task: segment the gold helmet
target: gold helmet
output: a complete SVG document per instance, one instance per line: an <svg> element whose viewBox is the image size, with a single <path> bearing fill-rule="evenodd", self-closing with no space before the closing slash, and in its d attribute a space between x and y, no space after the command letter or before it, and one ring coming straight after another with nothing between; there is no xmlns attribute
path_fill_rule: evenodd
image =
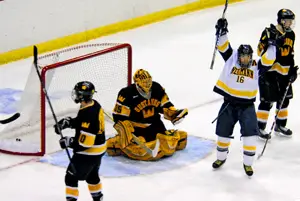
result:
<svg viewBox="0 0 300 201"><path fill-rule="evenodd" d="M150 92L152 85L152 78L148 71L147 71L143 69L138 69L134 74L133 78L134 82L144 93L148 94Z"/></svg>

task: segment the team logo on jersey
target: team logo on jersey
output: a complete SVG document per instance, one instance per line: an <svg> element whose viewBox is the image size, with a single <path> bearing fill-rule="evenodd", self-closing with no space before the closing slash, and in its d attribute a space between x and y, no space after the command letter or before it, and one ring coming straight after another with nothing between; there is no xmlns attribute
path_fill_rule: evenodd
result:
<svg viewBox="0 0 300 201"><path fill-rule="evenodd" d="M144 110L142 111L143 113L144 118L148 118L154 115L154 107L150 108L152 109Z"/></svg>
<svg viewBox="0 0 300 201"><path fill-rule="evenodd" d="M231 73L232 74L238 75L240 76L244 76L248 77L252 79L254 78L254 74L253 70L252 70L248 68L241 68L233 67Z"/></svg>
<svg viewBox="0 0 300 201"><path fill-rule="evenodd" d="M83 122L82 121L81 127L84 128L89 128L90 124L91 123Z"/></svg>
<svg viewBox="0 0 300 201"><path fill-rule="evenodd" d="M118 99L121 103L122 102L126 99L120 95L119 94Z"/></svg>

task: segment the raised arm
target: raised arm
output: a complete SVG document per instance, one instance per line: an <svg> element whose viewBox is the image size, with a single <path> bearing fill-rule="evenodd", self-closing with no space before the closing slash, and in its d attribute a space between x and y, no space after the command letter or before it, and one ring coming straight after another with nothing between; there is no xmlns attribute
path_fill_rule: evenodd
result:
<svg viewBox="0 0 300 201"><path fill-rule="evenodd" d="M220 35L217 45L218 50L224 60L227 61L231 56L233 52L233 50L228 40L227 34L228 30L227 28L228 24L227 20L224 18L220 18L217 22L216 27L215 25L216 31L216 35Z"/></svg>

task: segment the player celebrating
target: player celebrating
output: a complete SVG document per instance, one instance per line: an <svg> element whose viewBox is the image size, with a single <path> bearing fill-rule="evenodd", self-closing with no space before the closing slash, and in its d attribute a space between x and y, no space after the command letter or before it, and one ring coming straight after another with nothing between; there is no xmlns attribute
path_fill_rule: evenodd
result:
<svg viewBox="0 0 300 201"><path fill-rule="evenodd" d="M114 127L119 134L107 140L107 154L113 156L120 155L124 155L132 159L141 160L156 160L164 156L170 156L177 150L185 149L187 142L187 132L176 130L167 130L162 122L160 114L164 114L165 119L169 120L174 124L179 123L188 113L187 109L176 110L170 101L163 87L159 83L152 81L151 75L146 70L140 69L135 72L133 77L134 83L127 87L120 90L117 99L113 113L113 118L115 123ZM138 137L139 141L149 148L154 149L156 143L156 139L158 139L160 143L159 152L155 157L146 152L145 148L132 140L134 136Z"/></svg>
<svg viewBox="0 0 300 201"><path fill-rule="evenodd" d="M225 61L225 65L219 79L214 87L213 91L223 96L224 100L219 112L216 126L217 144L217 160L212 165L214 169L221 167L226 161L230 143L235 124L239 121L241 128L241 136L243 143L243 166L246 174L249 176L253 176L253 170L252 166L256 150L256 136L258 135L257 120L254 103L256 98L258 83L259 72L263 69L268 70L275 60L276 48L271 45L267 49L266 53L262 55L262 59L258 61L252 59L253 51L250 45L240 45L237 51L233 50L227 38L227 26L228 24L226 19L221 18L216 23L217 34L221 33L218 43L218 50Z"/></svg>
<svg viewBox="0 0 300 201"><path fill-rule="evenodd" d="M92 99L95 89L94 85L90 82L84 81L76 84L72 92L72 98L76 103L80 103L80 108L76 118L67 117L59 121L58 124L54 126L55 132L59 134L58 126L61 129L70 128L75 129L75 137L64 137L59 141L62 148L66 148L69 147L73 149L74 154L67 169L65 178L66 190L66 201L76 201L78 197L78 180L84 180L88 183L88 187L94 201L99 201L103 199L102 186L98 173L100 166L102 157L106 150L104 120L103 110L98 102Z"/></svg>
<svg viewBox="0 0 300 201"><path fill-rule="evenodd" d="M276 102L276 106L278 114L276 121L275 133L285 136L292 136L292 131L286 127L288 114L289 101L293 96L292 88L291 84L284 100L283 99L287 86L296 80L298 67L294 65L294 50L295 34L292 29L293 27L295 16L291 10L287 9L280 9L277 15L277 20L278 24L275 26L272 24L262 32L258 47L258 54L260 57L269 46L268 39L268 34L272 33L277 36L275 43L277 47L276 59L270 71L269 71L259 78L260 102L257 113L259 132L260 138L267 139L272 137L265 130L270 110L273 106L273 102ZM279 108L282 101L283 101L281 109Z"/></svg>

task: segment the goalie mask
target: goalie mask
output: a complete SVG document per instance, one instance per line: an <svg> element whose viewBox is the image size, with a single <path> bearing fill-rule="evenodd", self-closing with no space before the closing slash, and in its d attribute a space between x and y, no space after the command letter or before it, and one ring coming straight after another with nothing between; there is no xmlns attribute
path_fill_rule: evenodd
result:
<svg viewBox="0 0 300 201"><path fill-rule="evenodd" d="M239 46L238 51L238 62L240 66L240 67L245 68L249 68L252 64L252 60L253 50L251 46L249 45L245 45L243 44Z"/></svg>
<svg viewBox="0 0 300 201"><path fill-rule="evenodd" d="M295 15L291 10L287 9L280 9L277 14L277 20L278 24L282 26L282 29L286 32L291 32L294 27L295 19Z"/></svg>
<svg viewBox="0 0 300 201"><path fill-rule="evenodd" d="M148 71L141 69L140 69L136 71L133 77L134 82L136 85L138 92L144 97L148 99L149 99L151 95L152 79L152 78Z"/></svg>
<svg viewBox="0 0 300 201"><path fill-rule="evenodd" d="M95 88L93 84L91 82L87 81L82 81L77 83L72 91L72 98L75 103L79 103L84 101L87 102L91 101L93 96L95 92Z"/></svg>

